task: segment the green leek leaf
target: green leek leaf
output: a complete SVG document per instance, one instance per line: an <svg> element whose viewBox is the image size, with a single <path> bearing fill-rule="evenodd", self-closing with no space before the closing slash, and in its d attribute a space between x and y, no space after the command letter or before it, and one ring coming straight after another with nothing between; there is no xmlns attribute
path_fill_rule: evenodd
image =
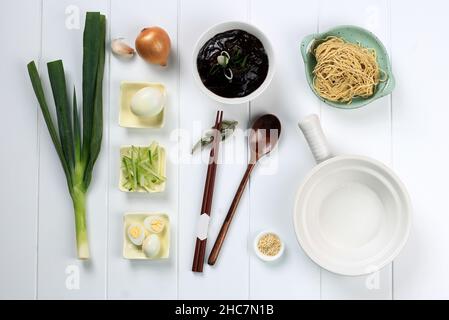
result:
<svg viewBox="0 0 449 320"><path fill-rule="evenodd" d="M73 129L74 131L73 136L74 134L75 161L78 162L80 161L81 153L81 134L80 121L78 112L78 108L75 88L74 87L73 92L72 108L73 116Z"/></svg>
<svg viewBox="0 0 449 320"><path fill-rule="evenodd" d="M71 170L73 170L75 165L74 152L74 143L70 108L68 102L66 83L63 64L61 60L57 60L48 63L47 65L49 77L52 89L56 110L59 131L59 135L61 142L62 149L63 149L65 158Z"/></svg>
<svg viewBox="0 0 449 320"><path fill-rule="evenodd" d="M70 170L63 151L59 137L50 113L43 89L40 77L39 76L35 62L31 61L27 66L28 71L31 82L40 107L47 127L53 143L63 168L66 178L69 189L70 191L72 188L72 178Z"/></svg>

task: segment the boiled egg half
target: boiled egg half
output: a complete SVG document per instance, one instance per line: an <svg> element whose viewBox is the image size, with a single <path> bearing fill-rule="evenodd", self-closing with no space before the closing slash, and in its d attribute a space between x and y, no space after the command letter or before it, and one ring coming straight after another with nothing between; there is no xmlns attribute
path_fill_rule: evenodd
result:
<svg viewBox="0 0 449 320"><path fill-rule="evenodd" d="M146 218L145 217L144 224L145 228L149 231L154 233L158 233L162 232L165 226L165 222L161 217L157 216L150 216Z"/></svg>
<svg viewBox="0 0 449 320"><path fill-rule="evenodd" d="M143 242L145 238L145 230L142 225L135 223L134 223L129 226L127 230L127 234L129 239L133 244L138 246L142 245Z"/></svg>

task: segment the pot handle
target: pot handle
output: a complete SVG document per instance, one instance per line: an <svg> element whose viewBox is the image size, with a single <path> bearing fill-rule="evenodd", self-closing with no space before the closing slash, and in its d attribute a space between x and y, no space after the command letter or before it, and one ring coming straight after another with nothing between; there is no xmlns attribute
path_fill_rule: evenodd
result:
<svg viewBox="0 0 449 320"><path fill-rule="evenodd" d="M301 129L307 141L311 151L317 163L320 163L332 157L333 157L328 144L325 136L322 129L319 118L316 114L311 114L298 123L299 128Z"/></svg>

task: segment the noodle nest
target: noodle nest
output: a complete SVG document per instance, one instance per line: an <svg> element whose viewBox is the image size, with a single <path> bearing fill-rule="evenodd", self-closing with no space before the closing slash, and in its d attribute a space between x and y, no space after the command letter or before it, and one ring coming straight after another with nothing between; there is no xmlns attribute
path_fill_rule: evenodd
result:
<svg viewBox="0 0 449 320"><path fill-rule="evenodd" d="M351 103L354 97L359 97L366 98L373 95L376 87L380 82L387 79L381 79L381 75L386 73L379 68L376 56L376 50L365 48L358 44L349 43L337 37L327 37L326 40L315 48L314 53L317 63L313 71L314 76L313 85L317 93L322 97L331 101Z"/></svg>

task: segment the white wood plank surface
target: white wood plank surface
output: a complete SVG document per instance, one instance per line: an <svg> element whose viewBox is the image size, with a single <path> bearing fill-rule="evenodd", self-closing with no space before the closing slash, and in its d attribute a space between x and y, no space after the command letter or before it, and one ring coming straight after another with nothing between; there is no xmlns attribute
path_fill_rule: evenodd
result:
<svg viewBox="0 0 449 320"><path fill-rule="evenodd" d="M138 33L145 27L156 25L165 29L171 37L173 53L166 68L149 64L139 57L135 57L130 62L111 55L110 110L110 147L109 151L110 165L109 171L108 250L108 265L107 282L108 298L115 299L175 299L177 295L177 240L178 226L177 222L178 173L176 164L171 158L167 156L166 190L159 194L142 194L124 193L118 189L120 166L119 150L121 145L135 144L140 145L150 144L154 140L164 146L169 156L176 143L170 140L170 134L178 125L178 94L177 83L178 79L177 52L177 0L158 1L154 0L134 0L132 5L125 1L113 0L111 7L111 38L125 37L133 47ZM171 235L170 256L169 260L149 261L125 260L122 255L123 231L123 213L136 211L155 212L166 212L170 219ZM123 128L118 125L120 84L122 80L160 82L166 86L168 97L165 113L165 126L161 129L135 129Z"/></svg>
<svg viewBox="0 0 449 320"><path fill-rule="evenodd" d="M251 198L251 209L249 243L250 246L257 233L265 229L272 229L282 236L286 246L285 256L276 265L270 265L259 260L251 250L250 255L250 297L256 299L269 299L275 297L279 299L320 299L320 268L305 255L297 242L292 222L293 208L297 190L304 176L314 165L309 149L296 123L308 114L319 112L319 102L308 88L304 73L304 67L299 49L302 38L308 34L316 32L318 5L307 3L308 10L297 10L298 1L283 1L283 6L273 6L272 1L252 1L251 3L251 12L250 21L261 29L271 39L276 55L276 73L270 88L251 104L251 118L255 119L263 113L273 113L280 119L282 126L281 135L277 152L264 160L254 171L250 184Z"/></svg>
<svg viewBox="0 0 449 320"><path fill-rule="evenodd" d="M39 59L40 46L41 3L37 1L30 3L24 0L15 1L14 6L8 5L3 1L0 5L0 38L6 43L11 44L4 47L1 54L2 64L0 75L0 95L2 99L3 122L0 128L0 145L2 157L0 169L0 175L4 183L0 184L0 238L2 257L0 264L0 299L31 299L35 297L36 278L38 195L38 161L37 116L38 108L25 66L30 60ZM19 11L21 16L21 28L17 28L16 16ZM26 41L17 41L17 39L29 39ZM16 31L11 33L12 25Z"/></svg>
<svg viewBox="0 0 449 320"><path fill-rule="evenodd" d="M360 154L372 157L383 162L388 165L390 164L391 154L390 138L391 134L390 125L390 102L389 97L385 97L363 108L352 110L341 110L322 104L321 111L322 125L331 146L336 154ZM338 7L329 0L322 0L320 4L319 21L319 32L323 32L337 25L348 24L358 25L369 30L381 39L388 50L389 47L389 14L386 0L368 0L364 1L348 0L339 1ZM322 299L391 299L391 266L387 266L380 271L378 275L374 275L358 277L343 277L323 270L321 279Z"/></svg>
<svg viewBox="0 0 449 320"><path fill-rule="evenodd" d="M214 267L205 266L203 275L191 273L197 223L200 213L203 190L207 167L206 163L208 155L205 151L203 159L197 154L192 157L188 156L189 150L183 150L187 161L180 165L180 209L179 252L179 299L218 299L231 298L240 299L248 297L248 262L247 237L249 218L248 192L243 195L239 207L218 261ZM239 128L246 128L248 121L248 104L221 107L201 93L193 80L192 71L193 49L199 37L205 30L218 23L232 20L246 21L248 17L248 3L236 0L217 2L196 0L194 1L180 1L179 22L180 93L180 127L187 132L187 140L198 139L200 135L198 131L213 126L217 109L224 109L224 118L239 121ZM207 259L208 255L246 167L245 144L246 138L242 135L235 139L227 141L221 150L222 155L230 155L231 160L218 166L206 257ZM239 161L234 162L231 155L236 155ZM188 149L193 141L187 141ZM239 8L239 10L229 10L229 8Z"/></svg>
<svg viewBox="0 0 449 320"><path fill-rule="evenodd" d="M449 152L446 141L449 134L445 120L448 113L447 104L441 94L449 86L446 37L448 2L441 0L418 1L390 0L293 1L247 0L243 1L181 0L106 0L7 0L0 2L0 36L8 43L15 43L0 52L3 61L0 85L5 120L0 127L0 146L9 156L0 158L0 172L4 182L0 187L0 248L3 254L0 265L0 299L80 299L227 299L384 299L449 298L449 251L447 187ZM315 163L296 123L312 112L320 114L324 130L335 153L360 154L373 157L393 167L408 187L414 207L413 226L410 241L393 264L368 277L342 277L322 270L305 255L297 243L291 221L295 192L304 177ZM158 25L166 28L172 40L172 55L167 69L149 65L138 57L126 62L107 52L104 86L104 133L103 148L95 168L88 203L88 223L92 260L84 263L76 259L73 211L64 176L41 115L26 72L26 62L37 60L52 105L45 62L59 58L63 59L69 86L76 85L81 100L82 35L85 11L101 11L108 16L108 39L124 36L133 45L138 32L145 26ZM199 216L206 170L207 152L191 156L188 150L204 129L212 125L218 108L224 110L225 118L239 120L239 129L246 129L258 115L267 112L276 114L283 123L278 152L257 167L243 198L216 267L206 266L203 276L191 273L196 225ZM339 24L354 24L373 31L390 51L397 87L393 94L358 110L337 110L319 102L308 87L298 45L305 35L326 30ZM268 90L252 103L234 106L220 106L199 91L192 76L192 51L201 33L214 24L233 20L247 21L259 27L272 41L277 60L275 77ZM118 191L119 149L122 144L146 144L158 140L169 152L166 192L155 195L126 194ZM129 211L162 211L169 214L172 226L170 257L167 261L129 261L122 258L122 216ZM119 85L122 80L158 81L166 84L169 96L165 128L157 130L120 128L118 124ZM223 145L224 162L218 168L207 255L210 250L245 169L247 159L246 136L240 133ZM266 265L254 256L251 247L256 232L269 228L279 231L286 244L286 254L278 264ZM23 18L18 28L13 12L21 12ZM74 281L79 274L79 289Z"/></svg>
<svg viewBox="0 0 449 320"><path fill-rule="evenodd" d="M87 211L87 224L92 260L82 261L76 259L74 215L71 200L67 190L64 174L43 119L39 123L40 164L39 179L39 216L38 299L65 298L69 299L88 298L100 299L105 297L106 238L108 162L107 158L108 142L107 132L108 128L108 121L104 121L104 138L101 152L94 169L92 181L88 194ZM43 5L42 51L41 75L47 85L47 101L53 105L46 67L47 62L62 58L65 69L68 88L77 87L78 101L82 101L81 97L82 49L82 35L86 11L100 11L109 16L108 2L99 0L92 1L52 0L44 0ZM105 109L104 120L108 117L107 106L108 68L106 64L104 83Z"/></svg>
<svg viewBox="0 0 449 320"><path fill-rule="evenodd" d="M394 264L394 299L449 299L449 231L449 209L447 181L448 177L449 150L448 146L449 128L447 124L449 113L448 104L444 97L449 87L449 61L445 57L449 56L449 46L445 40L449 24L447 17L449 6L448 1L413 2L413 6L402 6L392 0L392 37L393 59L395 71L399 78L393 97L393 159L394 167L408 187L414 209L412 232L408 243Z"/></svg>

